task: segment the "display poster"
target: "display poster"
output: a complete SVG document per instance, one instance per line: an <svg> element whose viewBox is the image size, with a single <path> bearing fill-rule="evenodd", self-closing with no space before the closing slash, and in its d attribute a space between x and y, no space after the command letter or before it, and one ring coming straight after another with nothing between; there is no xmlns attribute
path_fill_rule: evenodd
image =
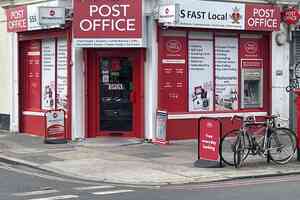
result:
<svg viewBox="0 0 300 200"><path fill-rule="evenodd" d="M216 101L215 105L217 111L232 111L238 109L238 38L230 37L215 37L215 64L216 68L215 81L216 86L215 87L215 101Z"/></svg>
<svg viewBox="0 0 300 200"><path fill-rule="evenodd" d="M67 110L67 94L68 96L67 90L68 76L67 78L68 73L67 68L67 42L66 38L59 38L57 41L57 108Z"/></svg>
<svg viewBox="0 0 300 200"><path fill-rule="evenodd" d="M198 140L199 138L198 145L199 145L198 152L199 150L198 155L199 159L203 160L207 160L218 161L220 157L219 156L219 148L221 133L221 126L220 122L216 119L212 119L206 118L208 119L200 119L199 130L201 132L197 133L199 134Z"/></svg>
<svg viewBox="0 0 300 200"><path fill-rule="evenodd" d="M169 112L183 112L187 110L187 75L186 68L187 46L185 37L164 37L160 47L161 51L161 61L159 69L159 104L160 108Z"/></svg>
<svg viewBox="0 0 300 200"><path fill-rule="evenodd" d="M189 40L189 111L213 111L213 40L208 41L200 40Z"/></svg>
<svg viewBox="0 0 300 200"><path fill-rule="evenodd" d="M55 90L55 39L48 39L42 41L42 101L41 99L42 105L42 109L46 110L50 110L55 108L55 95L56 97Z"/></svg>

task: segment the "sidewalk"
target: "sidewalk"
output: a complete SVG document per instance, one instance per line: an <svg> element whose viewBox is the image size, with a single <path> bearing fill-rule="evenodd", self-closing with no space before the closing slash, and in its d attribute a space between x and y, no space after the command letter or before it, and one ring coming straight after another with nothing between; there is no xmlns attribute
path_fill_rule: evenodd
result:
<svg viewBox="0 0 300 200"><path fill-rule="evenodd" d="M68 144L60 144L56 145L43 143L43 138L20 134L4 133L0 133L0 160L11 161L16 163L23 164L65 175L88 180L139 185L160 185L173 184L194 183L215 181L228 180L238 178L300 173L300 162L294 161L286 165L276 165L272 163L268 164L263 160L256 159L256 160L239 169L227 166L222 168L197 168L192 165L197 158L197 144L196 140L174 142L169 145L164 146L144 143L140 140L112 138L98 138L77 142L72 142Z"/></svg>

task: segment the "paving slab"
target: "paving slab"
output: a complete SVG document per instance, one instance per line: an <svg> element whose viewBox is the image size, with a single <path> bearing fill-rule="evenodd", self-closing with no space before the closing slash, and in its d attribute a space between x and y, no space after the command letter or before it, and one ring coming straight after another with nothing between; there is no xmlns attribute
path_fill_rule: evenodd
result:
<svg viewBox="0 0 300 200"><path fill-rule="evenodd" d="M240 178L280 175L287 174L300 173L300 163L295 159L286 165L278 165L271 163L266 163L264 159L259 158L252 158L242 167L238 169L228 166L220 168L203 168L195 167L194 164L197 158L197 141L193 140L172 142L170 145L157 145L149 143L144 143L140 140L119 138L101 138L82 140L65 144L43 144L43 138L22 134L0 133L0 160L9 161L65 175L88 180L137 185L158 185L175 184L194 183L229 180Z"/></svg>

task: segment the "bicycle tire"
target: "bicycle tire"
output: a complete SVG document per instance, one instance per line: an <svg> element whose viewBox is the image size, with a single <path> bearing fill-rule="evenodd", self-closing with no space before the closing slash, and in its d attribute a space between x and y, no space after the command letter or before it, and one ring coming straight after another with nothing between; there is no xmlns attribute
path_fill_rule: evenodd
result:
<svg viewBox="0 0 300 200"><path fill-rule="evenodd" d="M268 153L272 161L277 164L285 164L289 162L293 157L296 151L296 136L294 132L290 129L281 127L283 128L276 128L271 130L271 134L269 138L268 139Z"/></svg>
<svg viewBox="0 0 300 200"><path fill-rule="evenodd" d="M234 149L234 164L235 168L240 168L243 162L247 157L249 153L249 137L247 133L243 133L245 134L240 134L237 139Z"/></svg>
<svg viewBox="0 0 300 200"><path fill-rule="evenodd" d="M221 138L220 145L220 157L222 161L226 164L230 166L234 166L234 149L237 138L237 137L240 133L240 131L239 129L235 129L227 133ZM249 148L247 152L247 153L244 158L245 160L249 153ZM249 137L248 140L249 142Z"/></svg>

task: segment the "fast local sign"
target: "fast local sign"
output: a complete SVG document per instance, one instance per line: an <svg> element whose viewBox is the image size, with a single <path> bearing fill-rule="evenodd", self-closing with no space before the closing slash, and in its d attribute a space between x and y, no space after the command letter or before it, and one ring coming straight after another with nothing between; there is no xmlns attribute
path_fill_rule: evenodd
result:
<svg viewBox="0 0 300 200"><path fill-rule="evenodd" d="M224 2L196 1L192 0L183 4L178 0L178 10L174 13L178 13L174 20L174 24L167 24L170 26L195 27L207 28L222 29L250 30L265 31L275 31L279 30L280 26L280 22L281 16L280 11L280 7L272 5L254 4L228 3Z"/></svg>
<svg viewBox="0 0 300 200"><path fill-rule="evenodd" d="M120 0L116 1L108 0L86 0L84 1L74 1L74 30L75 46L80 47L134 47L142 45L142 0Z"/></svg>

